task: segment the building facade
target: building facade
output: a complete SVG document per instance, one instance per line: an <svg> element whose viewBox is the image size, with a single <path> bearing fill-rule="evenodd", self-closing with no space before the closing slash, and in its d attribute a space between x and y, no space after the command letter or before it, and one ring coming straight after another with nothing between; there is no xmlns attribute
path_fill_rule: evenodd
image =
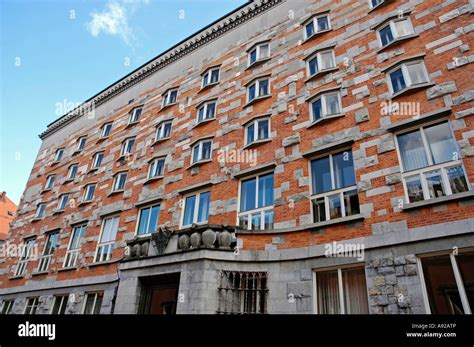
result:
<svg viewBox="0 0 474 347"><path fill-rule="evenodd" d="M474 180L474 56L470 51L474 38L473 7L469 0L341 0L254 0L221 18L112 85L47 127L13 226L7 240L23 247L17 254L2 259L0 302L2 313L152 313L156 314L325 313L470 313L474 306L474 216L472 184Z"/></svg>
<svg viewBox="0 0 474 347"><path fill-rule="evenodd" d="M17 208L16 204L11 200L7 196L6 192L2 192L0 195L0 246L5 240L8 232L10 228L10 223L13 221Z"/></svg>

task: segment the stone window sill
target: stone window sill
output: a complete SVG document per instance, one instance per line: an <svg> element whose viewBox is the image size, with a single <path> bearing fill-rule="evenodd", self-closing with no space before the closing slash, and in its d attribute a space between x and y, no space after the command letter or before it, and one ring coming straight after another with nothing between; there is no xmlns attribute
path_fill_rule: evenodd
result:
<svg viewBox="0 0 474 347"><path fill-rule="evenodd" d="M214 86L219 84L221 82L219 81L211 83L210 83L205 86L201 87L201 89L196 93L200 93L213 87Z"/></svg>
<svg viewBox="0 0 474 347"><path fill-rule="evenodd" d="M63 184L67 184L67 183L75 181L74 180L74 178L66 178L63 182Z"/></svg>
<svg viewBox="0 0 474 347"><path fill-rule="evenodd" d="M306 128L308 128L308 129L320 124L327 122L333 119L341 118L345 116L345 113L341 113L341 114L334 115L323 117L309 124Z"/></svg>
<svg viewBox="0 0 474 347"><path fill-rule="evenodd" d="M206 160L201 160L194 163L187 167L188 170L194 167L196 167L206 163L212 162L212 159L204 159Z"/></svg>
<svg viewBox="0 0 474 347"><path fill-rule="evenodd" d="M163 105L159 111L160 111L160 112L165 110L166 109L178 104L177 102L173 102L175 103L166 104L168 105Z"/></svg>
<svg viewBox="0 0 474 347"><path fill-rule="evenodd" d="M86 201L82 201L77 205L79 206L83 206L89 204L93 202L93 200L90 200Z"/></svg>
<svg viewBox="0 0 474 347"><path fill-rule="evenodd" d="M271 95L266 95L264 96L260 96L255 98L248 102L243 106L244 108L252 105L255 103L260 101L271 97Z"/></svg>
<svg viewBox="0 0 474 347"><path fill-rule="evenodd" d="M144 185L146 185L156 181L162 180L164 177L164 175L159 175L161 176L151 177L153 178L148 178L144 183Z"/></svg>
<svg viewBox="0 0 474 347"><path fill-rule="evenodd" d="M88 265L90 267L94 267L104 265L108 265L120 262L121 258L117 259L115 259L107 261L99 262L95 262Z"/></svg>
<svg viewBox="0 0 474 347"><path fill-rule="evenodd" d="M46 193L53 190L51 189L53 188L47 188L43 189L40 193L42 194Z"/></svg>
<svg viewBox="0 0 474 347"><path fill-rule="evenodd" d="M125 128L133 127L135 125L139 123L140 123L139 119L138 121L130 122L127 124Z"/></svg>
<svg viewBox="0 0 474 347"><path fill-rule="evenodd" d="M36 217L31 220L32 223L35 222L39 221L43 219L42 217Z"/></svg>
<svg viewBox="0 0 474 347"><path fill-rule="evenodd" d="M419 34L413 34L409 35L399 38L380 48L376 51L377 54L382 52L393 46L397 45L397 44L408 40L414 38L419 37Z"/></svg>
<svg viewBox="0 0 474 347"><path fill-rule="evenodd" d="M106 136L104 137L99 137L97 140L97 142L101 142L109 138L111 136Z"/></svg>
<svg viewBox="0 0 474 347"><path fill-rule="evenodd" d="M49 273L49 271L47 270L45 271L40 271L42 272L34 271L30 274L33 276L35 276L44 275Z"/></svg>
<svg viewBox="0 0 474 347"><path fill-rule="evenodd" d="M24 275L17 275L19 276L15 276L9 277L9 280L15 280L22 279L26 276Z"/></svg>
<svg viewBox="0 0 474 347"><path fill-rule="evenodd" d="M167 137L163 138L155 139L155 141L150 145L153 146L157 145L165 141L170 139L172 137Z"/></svg>
<svg viewBox="0 0 474 347"><path fill-rule="evenodd" d="M57 272L64 272L68 271L77 270L77 267L65 267L57 269Z"/></svg>
<svg viewBox="0 0 474 347"><path fill-rule="evenodd" d="M122 189L120 190L112 191L107 194L107 196L110 196L117 195L124 192L126 190Z"/></svg>
<svg viewBox="0 0 474 347"><path fill-rule="evenodd" d="M446 203L458 200L469 199L474 197L474 191L468 191L466 192L460 193L447 196L440 197L432 199L415 202L404 205L403 210L411 210L415 209L422 208L434 205Z"/></svg>
<svg viewBox="0 0 474 347"><path fill-rule="evenodd" d="M272 57L270 57L266 58L260 59L256 61L247 67L245 70L249 70L266 62L272 59L270 58Z"/></svg>
<svg viewBox="0 0 474 347"><path fill-rule="evenodd" d="M311 81L329 73L335 71L339 70L338 66L322 70L310 76L303 81L306 83L307 83Z"/></svg>
<svg viewBox="0 0 474 347"><path fill-rule="evenodd" d="M63 213L65 210L66 209L63 209L59 210L55 210L53 213L53 215L55 215Z"/></svg>
<svg viewBox="0 0 474 347"><path fill-rule="evenodd" d="M302 44L304 44L314 39L315 38L320 36L328 32L330 32L334 30L331 28L327 29L322 31L316 32L312 35L309 37L308 37L302 41Z"/></svg>
<svg viewBox="0 0 474 347"><path fill-rule="evenodd" d="M403 95L408 94L415 91L422 89L425 89L431 87L435 85L435 83L429 82L427 83L420 84L412 86L411 86L399 91L396 93L391 95L390 98L392 100Z"/></svg>
<svg viewBox="0 0 474 347"><path fill-rule="evenodd" d="M262 140L258 140L248 144L243 147L243 149L248 149L256 147L263 144L268 143L272 141L271 139L264 139Z"/></svg>
<svg viewBox="0 0 474 347"><path fill-rule="evenodd" d="M216 117L214 117L209 119L205 119L201 121L200 121L193 126L193 129L201 126L208 123L216 120Z"/></svg>

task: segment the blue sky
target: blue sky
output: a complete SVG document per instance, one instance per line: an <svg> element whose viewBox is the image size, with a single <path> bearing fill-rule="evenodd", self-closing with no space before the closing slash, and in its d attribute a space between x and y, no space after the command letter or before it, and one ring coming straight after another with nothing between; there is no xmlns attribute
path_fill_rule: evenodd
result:
<svg viewBox="0 0 474 347"><path fill-rule="evenodd" d="M0 101L0 191L6 191L8 196L18 204L24 189L41 142L37 135L68 108L89 98L107 86L189 35L246 2L246 0L103 0L95 1L61 0L36 1L32 0L0 0L0 36L1 40Z"/></svg>

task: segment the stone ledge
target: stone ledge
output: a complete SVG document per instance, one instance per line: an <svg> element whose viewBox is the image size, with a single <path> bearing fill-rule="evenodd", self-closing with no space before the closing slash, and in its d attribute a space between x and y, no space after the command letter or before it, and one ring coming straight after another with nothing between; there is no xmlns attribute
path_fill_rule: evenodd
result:
<svg viewBox="0 0 474 347"><path fill-rule="evenodd" d="M384 129L390 132L396 132L415 126L423 124L448 116L452 111L450 107L446 107L437 110L425 113L421 115L417 118L412 118L389 125Z"/></svg>

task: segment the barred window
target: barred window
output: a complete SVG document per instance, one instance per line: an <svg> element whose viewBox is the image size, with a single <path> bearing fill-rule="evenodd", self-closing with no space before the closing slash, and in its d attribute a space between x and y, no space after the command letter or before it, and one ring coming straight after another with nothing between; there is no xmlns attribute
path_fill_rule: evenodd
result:
<svg viewBox="0 0 474 347"><path fill-rule="evenodd" d="M220 281L218 289L219 293L219 299L218 314L263 314L267 313L267 298L268 294L267 283L268 274L265 272L243 272L222 270L220 274Z"/></svg>

